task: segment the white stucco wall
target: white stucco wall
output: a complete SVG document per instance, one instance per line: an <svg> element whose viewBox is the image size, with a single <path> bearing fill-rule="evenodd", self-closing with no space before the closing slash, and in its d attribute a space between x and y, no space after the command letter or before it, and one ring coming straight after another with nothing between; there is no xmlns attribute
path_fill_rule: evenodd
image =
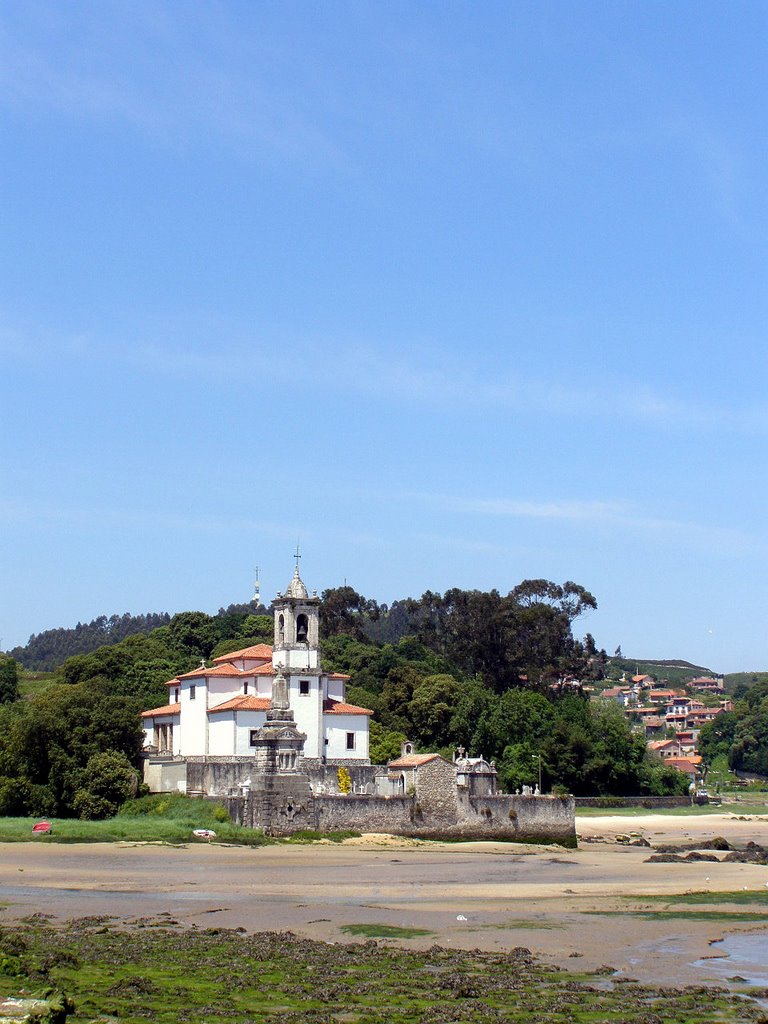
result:
<svg viewBox="0 0 768 1024"><path fill-rule="evenodd" d="M250 731L264 726L266 719L266 713L258 711L238 711L236 719L236 737L234 753L238 756L253 756L253 749L250 745Z"/></svg>
<svg viewBox="0 0 768 1024"><path fill-rule="evenodd" d="M180 703L181 707L180 720L180 736L178 753L188 756L199 756L208 753L207 746L207 690L205 677L195 677L181 680ZM193 685L195 689L195 700L189 698Z"/></svg>
<svg viewBox="0 0 768 1024"><path fill-rule="evenodd" d="M246 679L249 683L248 692L254 694L253 678L243 677L214 677L208 678L208 706L212 708L234 697L243 693L243 685Z"/></svg>
<svg viewBox="0 0 768 1024"><path fill-rule="evenodd" d="M233 711L209 715L208 738L208 753L212 756L230 756L234 753L235 739L235 715Z"/></svg>
<svg viewBox="0 0 768 1024"><path fill-rule="evenodd" d="M294 714L295 723L300 732L305 733L307 737L304 748L305 756L313 758L321 756L322 718L321 714L322 704L322 689L321 676L299 675L289 676L289 701ZM309 687L310 691L308 695L300 695L300 683L302 679L309 681Z"/></svg>
<svg viewBox="0 0 768 1024"><path fill-rule="evenodd" d="M356 715L334 715L324 715L324 723L325 735L328 740L325 750L326 757L333 759L367 759L369 750L368 723L368 716ZM355 746L354 750L348 750L346 744L346 737L348 732L353 732L355 736Z"/></svg>
<svg viewBox="0 0 768 1024"><path fill-rule="evenodd" d="M326 691L328 698L340 701L344 701L345 697L345 681L343 680L326 677Z"/></svg>

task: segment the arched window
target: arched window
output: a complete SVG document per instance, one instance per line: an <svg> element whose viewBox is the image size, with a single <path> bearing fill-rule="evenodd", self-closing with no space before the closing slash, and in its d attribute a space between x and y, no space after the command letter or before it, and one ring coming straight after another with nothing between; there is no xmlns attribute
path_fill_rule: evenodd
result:
<svg viewBox="0 0 768 1024"><path fill-rule="evenodd" d="M308 640L308 619L307 615L302 613L297 616L296 623L296 641L299 643L306 643Z"/></svg>
<svg viewBox="0 0 768 1024"><path fill-rule="evenodd" d="M280 643L284 643L284 615L280 613L278 620L278 638Z"/></svg>

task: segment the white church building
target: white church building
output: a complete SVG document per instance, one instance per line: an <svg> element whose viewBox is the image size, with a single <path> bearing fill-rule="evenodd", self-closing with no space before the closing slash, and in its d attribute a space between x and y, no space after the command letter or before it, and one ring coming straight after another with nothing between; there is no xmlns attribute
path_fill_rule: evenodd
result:
<svg viewBox="0 0 768 1024"><path fill-rule="evenodd" d="M280 672L288 682L289 701L297 729L306 736L302 755L305 764L369 764L369 710L345 702L346 675L322 672L319 648L319 597L309 594L299 575L298 562L287 591L274 599L274 645L260 644L217 657L209 668L205 665L169 680L169 703L142 713L145 732L145 749L160 758L247 758L253 754L258 730L264 726L276 675Z"/></svg>

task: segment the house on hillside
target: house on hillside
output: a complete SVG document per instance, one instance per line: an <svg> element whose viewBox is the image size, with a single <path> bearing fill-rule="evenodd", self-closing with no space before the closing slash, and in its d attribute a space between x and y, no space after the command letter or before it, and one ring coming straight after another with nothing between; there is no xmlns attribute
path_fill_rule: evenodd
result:
<svg viewBox="0 0 768 1024"><path fill-rule="evenodd" d="M724 679L722 676L716 677L709 677L706 676L693 679L688 684L691 688L702 692L717 693L724 691Z"/></svg>
<svg viewBox="0 0 768 1024"><path fill-rule="evenodd" d="M608 688L598 695L603 698L613 700L625 707L635 700L635 695L632 689L617 686Z"/></svg>

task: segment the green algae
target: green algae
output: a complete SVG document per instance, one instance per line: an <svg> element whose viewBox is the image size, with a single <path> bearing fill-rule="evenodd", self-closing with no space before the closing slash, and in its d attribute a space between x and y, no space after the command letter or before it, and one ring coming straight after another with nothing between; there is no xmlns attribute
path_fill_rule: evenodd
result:
<svg viewBox="0 0 768 1024"><path fill-rule="evenodd" d="M87 918L59 928L40 918L0 932L0 950L8 948L20 963L21 974L0 975L0 984L7 993L49 985L68 994L76 1003L74 1022L112 1016L125 1024L153 1021L159 1024L250 1024L451 1024L531 1024L588 1024L612 1021L634 1024L705 1024L759 1021L765 1012L754 1001L729 994L725 989L696 987L669 989L611 981L609 968L596 975L575 976L541 964L523 947L493 953L433 947L419 951L375 942L328 944L300 938L290 932L248 934L241 930L183 928L165 919L118 926L110 918Z"/></svg>
<svg viewBox="0 0 768 1024"><path fill-rule="evenodd" d="M635 902L675 904L703 904L768 905L768 890L706 891L697 891L678 894L661 894L626 896L621 898Z"/></svg>
<svg viewBox="0 0 768 1024"><path fill-rule="evenodd" d="M379 938L398 938L403 939L434 934L431 930L414 927L402 927L384 924L377 924L350 924L341 926L340 930L345 933L356 937Z"/></svg>

